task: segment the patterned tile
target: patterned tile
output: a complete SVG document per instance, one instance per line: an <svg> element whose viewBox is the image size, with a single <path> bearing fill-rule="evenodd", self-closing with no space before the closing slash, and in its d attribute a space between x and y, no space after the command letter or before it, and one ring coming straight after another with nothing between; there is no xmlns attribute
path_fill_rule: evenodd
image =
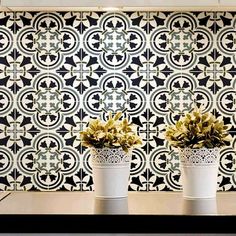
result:
<svg viewBox="0 0 236 236"><path fill-rule="evenodd" d="M193 109L196 105L201 106L206 110L209 110L209 106L211 106L211 98L212 96L208 94L209 92L204 89L199 88L196 81L192 75L185 73L175 73L167 80L165 86L160 86L155 89L151 94L150 99L150 105L151 111L155 114L165 118L165 122L163 123L169 124L173 124L183 115L187 112Z"/></svg>
<svg viewBox="0 0 236 236"><path fill-rule="evenodd" d="M145 94L139 89L135 87L131 87L130 82L124 74L110 73L101 78L98 85L90 88L86 91L83 97L84 106L85 110L89 115L94 116L99 116L103 112L110 112L115 113L118 111L128 112L127 113L132 116L138 115L145 107Z"/></svg>
<svg viewBox="0 0 236 236"><path fill-rule="evenodd" d="M192 14L195 16L198 22L199 26L206 28L208 28L212 34L217 34L220 30L226 26L230 26L232 23L233 18L235 15L235 13L231 12L193 12Z"/></svg>
<svg viewBox="0 0 236 236"><path fill-rule="evenodd" d="M138 135L142 138L142 146L139 148L147 155L154 149L158 146L164 144L164 138L162 133L165 127L164 119L162 116L158 116L147 107L139 116L135 116L131 118L131 122L135 124L137 127L137 131ZM148 162L148 157L146 159Z"/></svg>
<svg viewBox="0 0 236 236"><path fill-rule="evenodd" d="M60 13L64 20L66 26L70 26L75 29L76 29L79 34L81 34L81 35L92 27L98 25L102 16L103 14L104 16L104 12L62 12Z"/></svg>
<svg viewBox="0 0 236 236"><path fill-rule="evenodd" d="M83 37L84 42L83 46L86 51L90 54L99 56L99 60L102 67L112 70L116 69L120 69L126 67L129 63L131 59L132 55L136 55L144 50L145 46L145 36L144 32L137 27L136 28L132 27L129 18L125 14L121 13L105 13L101 18L99 22L98 26L94 26L87 30Z"/></svg>
<svg viewBox="0 0 236 236"><path fill-rule="evenodd" d="M0 20L1 32L4 26L5 27L6 27L10 33L14 33L14 18L11 13L7 12L1 12L0 15Z"/></svg>
<svg viewBox="0 0 236 236"><path fill-rule="evenodd" d="M23 28L27 26L32 26L33 19L40 13L37 12L6 12L5 14L3 13L4 16L6 13L6 16L1 17L1 22L11 30L14 34L15 35ZM6 17L7 15L8 19Z"/></svg>
<svg viewBox="0 0 236 236"><path fill-rule="evenodd" d="M24 56L17 48L13 48L8 55L3 58L5 59L1 61L0 66L0 71L2 78L2 83L7 87L15 94L16 94L23 88L31 85L33 79L40 73L40 69L36 66L34 64L32 61L31 57Z"/></svg>
<svg viewBox="0 0 236 236"><path fill-rule="evenodd" d="M177 191L181 189L180 177L181 173L180 174L179 159L178 152L175 151L177 150L170 150L164 146L165 147L161 146L152 151L150 155L150 174L149 187L149 191L160 190Z"/></svg>
<svg viewBox="0 0 236 236"><path fill-rule="evenodd" d="M236 190L235 167L236 109L235 105L236 95L236 50L235 41L236 13L230 12L141 12L0 12L0 19L0 157L0 190L39 191L90 191L94 190L89 149L81 146L79 132L85 128L91 118L100 118L106 121L108 112L122 111L129 120L137 125L137 130L143 141L142 146L133 151L131 166L129 187L129 191L179 191L181 187L181 177L179 167L178 154L170 148L164 138L165 124L172 124L184 114L197 106L201 106L204 111L210 111L233 127L230 131L234 138L231 146L222 148L218 180L218 190L223 191Z"/></svg>
<svg viewBox="0 0 236 236"><path fill-rule="evenodd" d="M166 20L168 16L169 14L170 16L170 12L126 12L126 15L130 18L132 26L138 27L143 30L146 34L148 36L156 27L160 27L166 24Z"/></svg>
<svg viewBox="0 0 236 236"><path fill-rule="evenodd" d="M45 133L41 134L35 138L31 147L27 147L22 149L18 155L18 159L17 166L21 174L25 176L30 177L32 184L36 189L43 191L52 191L61 190L64 184L64 188L68 188L66 186L70 178L77 173L80 165L80 160L77 152L72 148L65 145L63 141L59 136L54 133Z"/></svg>
<svg viewBox="0 0 236 236"><path fill-rule="evenodd" d="M19 33L17 37L17 41L19 49L26 55L29 55L33 57L33 60L37 66L43 69L54 69L61 65L64 56L71 54L75 52L79 46L79 36L76 31L72 28L66 27L65 23L58 13L40 13L34 18L31 26L24 27Z"/></svg>
<svg viewBox="0 0 236 236"><path fill-rule="evenodd" d="M98 57L93 55L89 55L83 48L81 48L73 55L72 55L65 57L63 65L56 70L56 72L59 76L63 78L65 85L69 87L70 86L76 89L80 94L84 94L84 93L88 88L93 87L97 85L99 80L107 71L105 68L100 65Z"/></svg>
<svg viewBox="0 0 236 236"><path fill-rule="evenodd" d="M212 36L209 31L203 28L198 27L195 17L193 15L185 13L176 13L171 15L168 19L165 26L161 27L157 27L152 33L150 37L150 41L152 50L157 54L166 56L167 63L174 69L186 69L192 67L196 62L197 56L202 54L209 50L212 46Z"/></svg>
<svg viewBox="0 0 236 236"><path fill-rule="evenodd" d="M80 177L80 190L83 191L93 191L94 189L93 175L92 168L91 158L90 151L88 149L84 152L83 156L82 167L79 171Z"/></svg>
<svg viewBox="0 0 236 236"><path fill-rule="evenodd" d="M58 127L63 123L66 116L71 116L76 113L79 108L80 103L80 99L77 92L72 88L64 87L63 81L57 74L49 73L43 73L36 77L31 87L26 88L19 93L18 97L18 101L19 107L22 112L32 116L36 126L42 129L54 129Z"/></svg>
<svg viewBox="0 0 236 236"><path fill-rule="evenodd" d="M25 146L31 146L32 143L32 139L40 133L40 131L32 122L32 118L21 114L17 108L13 108L9 113L1 117L0 118L0 144L8 148L15 154L21 149Z"/></svg>
<svg viewBox="0 0 236 236"><path fill-rule="evenodd" d="M233 142L232 140L231 146L223 148L222 147L219 165L218 182L218 190L223 191L234 190L235 192L236 188L236 177L235 173L236 165L235 166L236 160L235 144L236 140L234 136Z"/></svg>
<svg viewBox="0 0 236 236"><path fill-rule="evenodd" d="M224 87L229 86L231 85L232 81L236 74L236 69L232 61L232 58L228 56L224 56L217 48L214 48L209 54L202 57L199 57L198 65L189 72L198 79L200 87L201 86L206 86L212 93L217 94L220 89Z"/></svg>
<svg viewBox="0 0 236 236"><path fill-rule="evenodd" d="M122 71L125 75L129 77L132 82L132 86L134 87L141 88L144 93L148 94L156 88L156 87L164 85L165 82L174 71L168 65L165 57L154 54L150 49L151 48L147 48L141 55L133 56L130 65Z"/></svg>
<svg viewBox="0 0 236 236"><path fill-rule="evenodd" d="M15 190L14 165L14 156L12 152L7 148L1 146L0 155L0 191L10 191Z"/></svg>
<svg viewBox="0 0 236 236"><path fill-rule="evenodd" d="M60 135L63 139L66 145L75 148L81 155L85 150L86 148L81 145L81 142L79 132L85 129L90 118L86 113L83 108L80 108L77 112L77 113L70 117L66 117L65 120L65 121L56 131L56 133Z"/></svg>
<svg viewBox="0 0 236 236"><path fill-rule="evenodd" d="M9 30L9 29L5 27L1 27L0 38L0 48L1 58L5 58L1 56L3 56L10 52L13 46L14 41L14 37L13 36Z"/></svg>
<svg viewBox="0 0 236 236"><path fill-rule="evenodd" d="M11 90L3 86L1 86L0 93L0 115L1 117L9 113L12 109L14 105L15 101L14 101L15 96L13 95Z"/></svg>
<svg viewBox="0 0 236 236"><path fill-rule="evenodd" d="M235 13L233 12L215 12L214 15L215 20L214 25L215 23L214 32L214 33L218 33L220 30L224 28L232 25L233 23L233 21L235 17Z"/></svg>
<svg viewBox="0 0 236 236"><path fill-rule="evenodd" d="M218 33L216 38L217 48L219 48L220 52L224 54L226 56L231 58L233 64L234 63L235 65L236 60L235 55L235 51L236 49L234 41L235 39L235 33L236 19L234 16L234 18L232 21L232 25L227 26L223 27L222 28Z"/></svg>
<svg viewBox="0 0 236 236"><path fill-rule="evenodd" d="M129 191L148 191L148 180L149 176L148 163L148 157L143 150L139 148L140 149L134 149L132 153L132 159L130 165L129 187Z"/></svg>

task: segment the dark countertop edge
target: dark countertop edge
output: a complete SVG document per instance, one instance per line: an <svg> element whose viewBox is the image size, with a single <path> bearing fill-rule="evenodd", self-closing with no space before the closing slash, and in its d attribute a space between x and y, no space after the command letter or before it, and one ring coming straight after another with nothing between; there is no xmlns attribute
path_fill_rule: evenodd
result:
<svg viewBox="0 0 236 236"><path fill-rule="evenodd" d="M1 233L236 233L236 228L235 224L236 220L236 215L159 215L89 215L41 214L5 214L0 216L1 225L0 230Z"/></svg>

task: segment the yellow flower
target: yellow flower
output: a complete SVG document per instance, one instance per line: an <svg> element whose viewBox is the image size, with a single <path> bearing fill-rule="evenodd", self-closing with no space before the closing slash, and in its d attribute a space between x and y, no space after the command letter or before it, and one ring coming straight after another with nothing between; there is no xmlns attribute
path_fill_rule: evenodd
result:
<svg viewBox="0 0 236 236"><path fill-rule="evenodd" d="M122 147L124 151L128 152L129 149L137 146L142 144L142 139L138 136L134 125L128 122L126 118L120 121L121 115L122 117L122 112L117 112L113 117L111 113L109 113L109 119L105 122L100 121L102 120L96 119L91 119L88 126L85 130L80 132L81 141L83 146L90 147L101 148L106 147L115 148Z"/></svg>
<svg viewBox="0 0 236 236"><path fill-rule="evenodd" d="M167 126L165 133L165 137L171 146L176 147L183 148L187 147L192 148L200 148L204 147L208 148L221 147L229 144L232 138L228 131L231 127L228 125L224 125L223 119L217 119L213 114L206 112L202 114L201 109L195 108L192 112L188 113L173 125Z"/></svg>

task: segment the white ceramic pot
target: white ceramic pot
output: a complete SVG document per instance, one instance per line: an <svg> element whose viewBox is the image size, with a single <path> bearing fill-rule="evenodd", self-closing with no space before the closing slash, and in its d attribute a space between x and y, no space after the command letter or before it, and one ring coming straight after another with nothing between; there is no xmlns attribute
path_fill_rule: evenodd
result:
<svg viewBox="0 0 236 236"><path fill-rule="evenodd" d="M183 191L183 197L188 198L212 198L216 197L217 187L217 179L219 162L220 150L219 148L214 148L210 149L206 148L197 149L186 148L182 149L179 149L180 161L181 172Z"/></svg>
<svg viewBox="0 0 236 236"><path fill-rule="evenodd" d="M95 190L95 197L108 198L113 198L128 197L128 186L130 170L131 151L128 153L124 152L122 148L91 148L91 152L93 175L93 179Z"/></svg>

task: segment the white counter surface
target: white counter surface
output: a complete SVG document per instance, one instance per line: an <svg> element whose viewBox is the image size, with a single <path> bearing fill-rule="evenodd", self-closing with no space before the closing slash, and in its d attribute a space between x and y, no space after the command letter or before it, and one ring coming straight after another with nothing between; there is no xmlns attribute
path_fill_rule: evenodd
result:
<svg viewBox="0 0 236 236"><path fill-rule="evenodd" d="M11 193L5 192L0 195L1 199L0 204L0 214L115 214L162 215L236 215L236 193L232 192L218 192L216 199L208 199L194 200L184 199L181 192L129 192L128 198L110 199L96 199L93 192L9 192Z"/></svg>

